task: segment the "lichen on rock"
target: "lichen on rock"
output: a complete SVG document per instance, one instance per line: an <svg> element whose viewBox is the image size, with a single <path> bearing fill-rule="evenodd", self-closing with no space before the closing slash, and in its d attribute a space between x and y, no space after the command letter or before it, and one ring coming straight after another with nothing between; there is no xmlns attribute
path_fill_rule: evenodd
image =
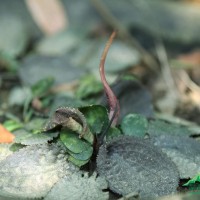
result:
<svg viewBox="0 0 200 200"><path fill-rule="evenodd" d="M57 181L64 176L68 175L77 170L76 167L67 161L67 156L64 150L56 145L43 144L41 145L33 145L25 147L16 152L9 156L5 159L0 162L0 196L14 198L18 199L25 198L40 198L46 196L46 195Z"/></svg>

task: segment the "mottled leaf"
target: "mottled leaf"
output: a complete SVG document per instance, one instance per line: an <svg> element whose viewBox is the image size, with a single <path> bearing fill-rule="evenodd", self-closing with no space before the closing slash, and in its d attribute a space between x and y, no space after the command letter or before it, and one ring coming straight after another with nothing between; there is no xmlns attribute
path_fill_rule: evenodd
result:
<svg viewBox="0 0 200 200"><path fill-rule="evenodd" d="M114 127L110 127L110 129L109 129L107 134L106 135L106 139L108 140L112 140L114 138L122 135L122 133L118 128Z"/></svg>
<svg viewBox="0 0 200 200"><path fill-rule="evenodd" d="M102 130L104 128L108 126L109 118L108 120L108 115L107 111L105 107L100 105L90 105L92 106L88 106L79 108L79 109L84 115L87 121L89 127L92 133L94 133L99 134Z"/></svg>
<svg viewBox="0 0 200 200"><path fill-rule="evenodd" d="M139 137L144 137L147 132L148 125L148 121L147 120L144 116L137 114L129 114L122 120L121 127L124 134L127 135Z"/></svg>

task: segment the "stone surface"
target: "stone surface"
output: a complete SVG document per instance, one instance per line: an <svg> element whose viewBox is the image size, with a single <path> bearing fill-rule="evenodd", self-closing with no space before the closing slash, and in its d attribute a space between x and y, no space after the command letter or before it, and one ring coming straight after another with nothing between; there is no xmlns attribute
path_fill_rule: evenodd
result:
<svg viewBox="0 0 200 200"><path fill-rule="evenodd" d="M64 151L59 147L55 145L46 145L36 145L30 146L23 148L9 156L7 158L0 162L0 197L7 197L19 199L28 198L40 198L46 196L46 195L57 181L64 176L69 175L77 169L73 165L67 162L67 157Z"/></svg>
<svg viewBox="0 0 200 200"><path fill-rule="evenodd" d="M86 200L108 200L109 198L109 194L108 192L104 192L101 190L106 189L107 189L107 183L104 179L100 177L96 177L96 173L91 176L89 178L87 173L81 174L82 173L78 174L74 174L70 176L66 176L57 183L46 197L45 200L55 200L53 199L62 200L68 200L66 199L75 200L79 200L77 199Z"/></svg>
<svg viewBox="0 0 200 200"><path fill-rule="evenodd" d="M154 137L151 139L154 144L160 148L168 155L178 168L180 175L181 178L191 178L198 174L200 171L200 143L194 139L182 136L161 135L161 136Z"/></svg>
<svg viewBox="0 0 200 200"><path fill-rule="evenodd" d="M36 46L36 52L43 55L49 55L53 56L65 54L66 56L66 52L68 52L72 50L77 47L83 38L84 37L84 33L79 31L78 29L70 29L70 28L66 30L55 35L47 37L41 40Z"/></svg>
<svg viewBox="0 0 200 200"><path fill-rule="evenodd" d="M100 147L99 153L97 159L97 169L100 175L101 176L105 177L109 184L109 188L113 191L120 194L125 195L134 192L138 192L141 197L149 197L162 196L170 194L175 192L178 185L179 179L179 175L176 167L174 163L158 148L157 148L143 139L135 138L133 137L123 136L115 139L109 143L104 145Z"/></svg>
<svg viewBox="0 0 200 200"><path fill-rule="evenodd" d="M69 58L66 55L57 57L42 56L36 55L30 55L23 60L21 66L19 70L19 75L23 83L27 85L32 85L34 84L38 81L45 78L46 77L53 77L55 80L55 84L66 83L68 83L78 79L83 75L86 73L81 69L74 66L69 62Z"/></svg>
<svg viewBox="0 0 200 200"><path fill-rule="evenodd" d="M115 39L114 40L109 50L106 60L105 67L105 71L108 72L118 72L122 70L124 70L135 65L139 63L141 58L139 52L135 49L129 46L125 43L119 40ZM81 44L79 49L76 51L74 57L77 58L73 60L73 63L77 65L81 65L81 62L87 68L91 70L94 70L95 65L97 69L98 65L99 66L101 55L105 46L107 40L109 36L105 37L107 38L98 38L98 40L87 40L83 43Z"/></svg>
<svg viewBox="0 0 200 200"><path fill-rule="evenodd" d="M30 37L28 33L28 31L27 27L20 18L9 14L5 15L1 14L0 17L0 25L1 29L0 34L0 51L2 51L10 56L15 57L23 53L26 47L27 47L28 41Z"/></svg>

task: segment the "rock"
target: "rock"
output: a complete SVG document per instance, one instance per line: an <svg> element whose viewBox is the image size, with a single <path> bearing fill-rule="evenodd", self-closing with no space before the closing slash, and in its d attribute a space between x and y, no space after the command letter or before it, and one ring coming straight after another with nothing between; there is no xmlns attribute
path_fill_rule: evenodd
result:
<svg viewBox="0 0 200 200"><path fill-rule="evenodd" d="M106 57L105 71L110 72L118 72L126 69L139 63L141 58L139 52L135 49L129 46L125 43L121 41L116 39L117 40L114 40L109 50L109 52L107 58ZM74 55L76 59L73 60L74 64L79 65L84 61L86 62L84 64L88 69L93 70L94 66L98 67L100 62L101 55L105 46L105 40L100 39L102 40L95 40L91 41L87 40L86 42L81 45L77 52L76 51Z"/></svg>
<svg viewBox="0 0 200 200"><path fill-rule="evenodd" d="M69 62L69 58L66 55L57 57L53 57L36 55L32 55L27 57L23 60L23 61L19 70L19 75L23 83L27 85L32 85L34 84L40 80L45 78L46 77L53 77L55 80L55 84L68 83L72 82L71 81L79 79L81 76L85 74L83 70L74 66Z"/></svg>
<svg viewBox="0 0 200 200"><path fill-rule="evenodd" d="M141 34L145 32L149 35L152 35L157 38L162 38L167 40L185 43L194 43L200 40L199 36L200 28L200 15L198 6L194 4L177 1L167 1L153 0L149 1L143 0L118 1L117 3L113 0L108 1L102 0L101 2L117 20L121 24L126 27L141 30ZM100 14L103 13L100 6L95 5L97 9ZM92 2L97 2L97 0L93 0ZM102 17L105 19L105 16Z"/></svg>
<svg viewBox="0 0 200 200"><path fill-rule="evenodd" d="M115 139L109 143L105 144L100 147L99 152L97 159L97 170L99 173L99 175L105 177L109 184L109 188L113 191L120 194L125 195L138 192L141 198L148 197L162 196L170 194L175 192L178 185L179 179L179 175L176 167L172 161L158 148L157 148L143 139L136 138L127 136L123 136Z"/></svg>
<svg viewBox="0 0 200 200"><path fill-rule="evenodd" d="M8 144L0 144L0 161L4 160L5 158L12 154L14 153L10 150L10 146L12 145Z"/></svg>
<svg viewBox="0 0 200 200"><path fill-rule="evenodd" d="M28 41L30 37L28 33L28 31L27 27L20 18L15 17L17 16L12 16L12 14L2 15L1 13L0 18L0 25L1 29L0 34L0 51L2 51L10 56L14 57L18 56L22 53L23 53L26 47L27 47Z"/></svg>
<svg viewBox="0 0 200 200"><path fill-rule="evenodd" d="M29 198L40 198L46 196L52 187L59 179L76 171L76 168L72 164L68 163L66 154L61 148L55 145L50 145L46 144L44 145L36 145L30 146L23 148L9 156L7 158L0 162L0 196L14 198L18 199Z"/></svg>
<svg viewBox="0 0 200 200"><path fill-rule="evenodd" d="M62 200L68 200L66 199L75 200L79 200L77 199L86 200L108 200L109 198L109 194L108 192L104 192L101 190L106 189L107 189L107 184L106 180L100 177L96 177L95 173L90 177L89 178L87 173L78 174L74 174L70 176L66 176L57 183L46 197L45 200L55 200L53 199Z"/></svg>
<svg viewBox="0 0 200 200"><path fill-rule="evenodd" d="M154 137L151 139L155 146L157 146L162 149L162 151L166 153L171 159L174 162L178 169L180 174L180 178L191 178L198 174L200 171L200 143L197 141L191 138L185 136L159 135L161 136Z"/></svg>
<svg viewBox="0 0 200 200"><path fill-rule="evenodd" d="M77 29L68 29L64 31L52 36L47 37L43 39L37 44L36 48L36 52L43 55L49 55L53 56L65 54L66 56L66 52L68 52L74 48L79 44L81 40L84 36L84 33L81 32Z"/></svg>

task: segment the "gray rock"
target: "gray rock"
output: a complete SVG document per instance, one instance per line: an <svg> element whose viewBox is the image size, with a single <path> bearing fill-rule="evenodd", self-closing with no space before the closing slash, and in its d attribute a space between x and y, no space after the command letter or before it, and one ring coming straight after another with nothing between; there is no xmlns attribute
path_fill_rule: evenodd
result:
<svg viewBox="0 0 200 200"><path fill-rule="evenodd" d="M148 129L147 131L150 136L170 135L175 136L188 136L192 135L196 133L197 134L199 133L199 129L195 128L195 126L188 126L182 125L179 123L167 122L164 120L156 119L152 119L150 120L149 121Z"/></svg>
<svg viewBox="0 0 200 200"><path fill-rule="evenodd" d="M93 30L99 26L99 22L102 22L98 14L95 10L91 4L90 0L84 0L86 1L78 0L74 1L68 0L62 0L64 7L66 10L70 26L75 26L83 29L88 31L86 32Z"/></svg>
<svg viewBox="0 0 200 200"><path fill-rule="evenodd" d="M17 56L21 54L25 49L27 45L29 38L27 27L20 18L16 18L18 17L11 15L13 14L2 15L1 13L0 18L0 25L1 29L0 34L0 51L2 51L10 56L16 57Z"/></svg>
<svg viewBox="0 0 200 200"><path fill-rule="evenodd" d="M128 27L138 28L140 30L156 37L179 42L190 43L197 41L200 42L199 34L200 20L200 14L197 6L194 4L181 3L180 1L174 1L166 0L168 1L153 0L149 1L143 0L138 1L138 0L121 1L109 0L111 1L102 0L101 2L105 4L106 9L108 9L117 19L118 23L122 24ZM100 14L104 13L100 11L101 7L96 6Z"/></svg>
<svg viewBox="0 0 200 200"><path fill-rule="evenodd" d="M30 88L24 87L14 87L11 91L9 95L9 100L8 98L9 105L14 106L12 105L17 105L22 106L25 102L28 96L29 98L31 95L31 93Z"/></svg>
<svg viewBox="0 0 200 200"><path fill-rule="evenodd" d="M0 196L10 197L18 199L25 198L40 198L46 196L52 187L58 180L64 176L69 175L77 169L73 165L67 162L67 157L65 153L62 149L55 145L46 145L38 145L30 146L23 148L9 156L7 158L0 162Z"/></svg>
<svg viewBox="0 0 200 200"><path fill-rule="evenodd" d="M109 184L109 188L113 191L120 194L125 195L132 193L138 192L142 198L147 197L163 196L169 194L176 192L179 180L179 175L176 167L172 161L168 158L166 154L162 153L162 151L146 141L142 139L126 136L122 136L124 137L119 137L111 142L100 147L99 153L97 159L97 169L100 175L105 177Z"/></svg>
<svg viewBox="0 0 200 200"><path fill-rule="evenodd" d="M10 150L10 148L11 144L0 144L0 161L4 160L5 158L14 153Z"/></svg>
<svg viewBox="0 0 200 200"><path fill-rule="evenodd" d="M194 139L182 136L181 136L180 136L160 135L162 136L155 137L151 139L154 144L155 145L161 148L163 152L164 152L168 155L178 168L180 175L181 178L191 178L198 174L200 171L200 143Z"/></svg>
<svg viewBox="0 0 200 200"><path fill-rule="evenodd" d="M66 52L68 52L74 49L80 42L82 38L83 40L84 34L77 29L68 29L64 31L52 36L47 37L43 39L37 44L36 48L36 52L43 55L49 55L53 56L66 54Z"/></svg>
<svg viewBox="0 0 200 200"><path fill-rule="evenodd" d="M87 173L81 174L82 173L78 174L74 174L70 176L66 176L57 183L46 197L45 200L55 200L53 199L60 200L69 200L67 199L74 200L79 200L77 199L86 200L105 200L109 199L109 194L108 192L104 192L101 190L106 189L107 189L107 183L105 179L100 177L96 177L95 173L91 176L89 178Z"/></svg>
<svg viewBox="0 0 200 200"><path fill-rule="evenodd" d="M141 58L140 55L137 50L129 46L125 43L121 41L117 40L114 40L109 51L108 55L106 59L105 70L107 72L118 72L122 70L124 70L131 66L133 66L139 63ZM76 53L75 51L75 59L73 61L74 64L79 65L84 62L84 66L91 70L94 70L95 65L97 69L98 68L100 61L101 55L105 46L106 40L103 40L106 38L97 40L90 41L92 40L88 40L81 44L80 47Z"/></svg>
<svg viewBox="0 0 200 200"><path fill-rule="evenodd" d="M52 77L55 79L55 83L57 84L64 83L68 83L74 80L76 80L80 78L83 74L85 74L83 70L74 66L69 62L69 58L65 55L65 56L56 57L52 57L35 55L31 55L31 56L25 58L23 61L19 70L19 75L22 80L24 84L31 85L35 84L38 81L45 78L46 77Z"/></svg>

